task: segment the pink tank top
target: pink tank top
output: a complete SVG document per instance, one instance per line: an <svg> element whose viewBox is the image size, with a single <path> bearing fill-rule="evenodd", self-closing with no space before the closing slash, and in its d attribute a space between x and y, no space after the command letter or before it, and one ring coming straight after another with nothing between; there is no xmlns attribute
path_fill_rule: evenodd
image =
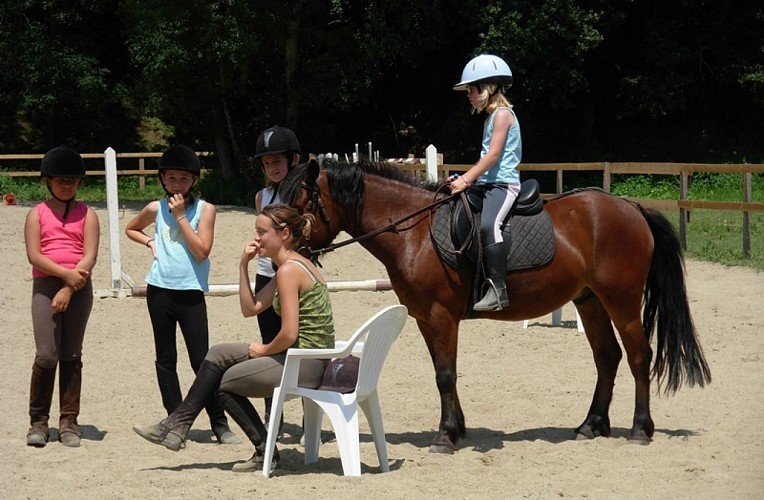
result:
<svg viewBox="0 0 764 500"><path fill-rule="evenodd" d="M84 229L88 208L84 203L75 202L68 212L66 220L63 219L63 212L54 212L45 201L37 205L40 227L40 235L41 253L65 268L73 269L82 258L84 253ZM48 276L33 267L32 272L34 278Z"/></svg>

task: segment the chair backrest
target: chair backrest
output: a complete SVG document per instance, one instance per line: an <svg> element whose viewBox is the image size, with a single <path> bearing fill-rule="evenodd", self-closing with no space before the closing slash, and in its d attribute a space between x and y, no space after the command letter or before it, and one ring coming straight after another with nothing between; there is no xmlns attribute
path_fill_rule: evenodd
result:
<svg viewBox="0 0 764 500"><path fill-rule="evenodd" d="M359 334L365 338L360 362L356 392L356 397L362 397L371 393L375 390L384 364L393 342L397 339L405 324L407 317L407 308L402 305L394 305L384 309L376 314L360 327L358 331L352 337L353 341L359 339Z"/></svg>

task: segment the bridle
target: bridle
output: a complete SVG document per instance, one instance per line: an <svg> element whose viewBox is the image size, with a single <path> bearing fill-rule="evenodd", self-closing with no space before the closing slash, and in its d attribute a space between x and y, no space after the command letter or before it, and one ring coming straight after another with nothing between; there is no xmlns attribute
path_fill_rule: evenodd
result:
<svg viewBox="0 0 764 500"><path fill-rule="evenodd" d="M300 187L304 189L310 194L305 209L305 211L311 214L315 217L317 209L319 211L322 218L329 228L330 232L334 233L334 230L327 212L320 195L320 190L316 184L310 185L303 181Z"/></svg>
<svg viewBox="0 0 764 500"><path fill-rule="evenodd" d="M315 250L305 246L298 249L299 253L319 266L318 260L319 256L350 244L363 241L377 236L382 233L391 232L396 234L411 229L421 222L424 218L405 228L398 229L400 225L422 213L439 206L453 199L455 195L450 194L439 199L395 221L391 221L386 225L369 233ZM303 212L309 213L315 217L318 212L332 234L336 234L320 194L320 190L316 183L312 185L303 181L300 186L308 193L308 201ZM436 198L439 192L449 183L443 183L436 192Z"/></svg>

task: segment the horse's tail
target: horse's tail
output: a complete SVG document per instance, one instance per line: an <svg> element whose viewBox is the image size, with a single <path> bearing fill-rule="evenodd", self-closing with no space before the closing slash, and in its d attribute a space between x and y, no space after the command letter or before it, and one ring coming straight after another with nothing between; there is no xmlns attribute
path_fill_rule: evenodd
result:
<svg viewBox="0 0 764 500"><path fill-rule="evenodd" d="M650 341L657 323L657 350L652 375L657 381L659 389L667 373L666 394L674 394L686 380L689 386L697 384L701 387L711 382L710 370L698 341L694 324L690 312L685 283L685 267L679 240L673 227L666 217L659 212L639 206L649 226L654 238L654 248L652 261L647 280L644 299L643 326L646 335Z"/></svg>

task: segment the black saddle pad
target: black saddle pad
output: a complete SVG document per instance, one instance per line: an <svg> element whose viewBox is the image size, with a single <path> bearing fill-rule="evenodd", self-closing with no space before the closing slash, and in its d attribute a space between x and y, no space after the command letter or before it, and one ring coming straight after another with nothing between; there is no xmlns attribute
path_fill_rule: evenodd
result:
<svg viewBox="0 0 764 500"><path fill-rule="evenodd" d="M537 214L529 216L520 216L512 215L506 224L504 229L505 241L512 241L507 257L508 271L532 268L546 265L554 256L556 247L553 226L547 212L543 210ZM478 255L477 238L473 237L471 242L461 254L457 252L462 241L466 239L468 235L459 235L460 240L455 242L452 236L454 219L457 209L461 209L459 200L455 199L450 202L440 206L435 213L432 223L432 235L436 249L442 259L452 267L457 268L470 264L474 266L477 262ZM479 230L479 221L475 219L475 230Z"/></svg>

